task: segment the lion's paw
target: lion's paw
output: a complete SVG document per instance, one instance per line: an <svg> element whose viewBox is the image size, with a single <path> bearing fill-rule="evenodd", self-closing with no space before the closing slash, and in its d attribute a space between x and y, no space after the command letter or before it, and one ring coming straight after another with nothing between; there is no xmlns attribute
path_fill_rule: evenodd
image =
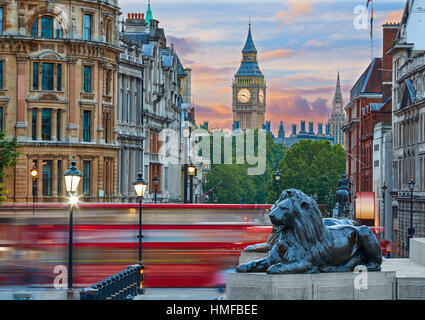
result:
<svg viewBox="0 0 425 320"><path fill-rule="evenodd" d="M236 267L236 272L246 272L250 271L248 269L248 264L242 264Z"/></svg>
<svg viewBox="0 0 425 320"><path fill-rule="evenodd" d="M280 266L276 265L272 265L266 270L267 274L278 274L285 273L283 269Z"/></svg>

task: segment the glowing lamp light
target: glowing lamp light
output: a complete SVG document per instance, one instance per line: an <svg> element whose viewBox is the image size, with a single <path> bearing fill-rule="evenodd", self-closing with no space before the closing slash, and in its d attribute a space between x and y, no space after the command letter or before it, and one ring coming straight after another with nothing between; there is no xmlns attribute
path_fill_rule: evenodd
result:
<svg viewBox="0 0 425 320"><path fill-rule="evenodd" d="M76 163L75 156L73 156L73 160L71 162L71 168L64 173L65 181L65 185L67 192L74 193L76 192L80 181L82 176L81 172L76 168Z"/></svg>
<svg viewBox="0 0 425 320"><path fill-rule="evenodd" d="M133 183L134 188L136 193L138 197L143 197L145 193L147 188L147 184L143 179L141 171L139 171L137 180Z"/></svg>
<svg viewBox="0 0 425 320"><path fill-rule="evenodd" d="M78 202L78 197L73 195L73 196L70 197L68 202L69 202L70 205L76 205Z"/></svg>
<svg viewBox="0 0 425 320"><path fill-rule="evenodd" d="M191 164L192 165L189 165L187 170L188 170L189 177L190 176L194 176L196 173L196 167Z"/></svg>
<svg viewBox="0 0 425 320"><path fill-rule="evenodd" d="M36 178L37 180L39 173L38 175L38 171L35 166L35 164L32 170L31 168L30 174L31 178L35 180Z"/></svg>
<svg viewBox="0 0 425 320"><path fill-rule="evenodd" d="M280 175L279 170L277 170L277 171L274 175L275 181L279 181L281 177L281 173Z"/></svg>

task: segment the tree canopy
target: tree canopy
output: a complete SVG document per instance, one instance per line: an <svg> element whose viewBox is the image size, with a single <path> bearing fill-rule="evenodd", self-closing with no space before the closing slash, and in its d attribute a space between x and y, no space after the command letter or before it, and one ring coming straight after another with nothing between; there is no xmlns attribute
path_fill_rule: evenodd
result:
<svg viewBox="0 0 425 320"><path fill-rule="evenodd" d="M7 179L6 169L12 167L16 164L18 156L17 150L19 146L17 142L16 137L10 141L6 139L6 133L1 131L0 132L0 203L5 201L8 190L4 186L3 182L6 177Z"/></svg>
<svg viewBox="0 0 425 320"><path fill-rule="evenodd" d="M314 141L309 139L304 140L292 145L290 149L286 151L285 156L280 162L280 167L281 178L278 186L280 190L292 188L298 189L310 196L317 194L319 204L330 204L333 208L335 201L335 193L337 189L338 181L345 170L345 160L346 156L345 151L341 145L337 144L332 146L330 142L326 140L320 140ZM271 193L271 198L276 196ZM276 182L271 181L270 185Z"/></svg>

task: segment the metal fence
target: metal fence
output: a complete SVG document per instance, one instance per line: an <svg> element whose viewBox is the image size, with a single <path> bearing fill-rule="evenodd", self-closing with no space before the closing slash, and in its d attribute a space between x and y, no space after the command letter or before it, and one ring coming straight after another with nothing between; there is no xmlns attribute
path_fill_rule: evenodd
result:
<svg viewBox="0 0 425 320"><path fill-rule="evenodd" d="M143 289L141 285L143 282L143 267L137 264L137 265L130 266L125 270L93 285L91 287L80 290L80 300L132 300L138 294L142 293Z"/></svg>

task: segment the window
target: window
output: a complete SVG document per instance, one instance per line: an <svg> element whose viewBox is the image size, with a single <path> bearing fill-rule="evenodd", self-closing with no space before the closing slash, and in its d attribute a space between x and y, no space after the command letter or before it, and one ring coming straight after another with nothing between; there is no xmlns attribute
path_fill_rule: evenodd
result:
<svg viewBox="0 0 425 320"><path fill-rule="evenodd" d="M61 125L60 117L61 115L61 110L57 110L56 125L56 133L57 141L60 141L61 139L60 133Z"/></svg>
<svg viewBox="0 0 425 320"><path fill-rule="evenodd" d="M90 93L92 92L91 87L91 73L92 67L90 66L84 66L84 92L86 93Z"/></svg>
<svg viewBox="0 0 425 320"><path fill-rule="evenodd" d="M36 140L37 139L36 134L37 130L36 129L37 122L36 119L37 121L36 109L33 108L32 111L32 140Z"/></svg>
<svg viewBox="0 0 425 320"><path fill-rule="evenodd" d="M52 123L51 122L51 114L52 110L50 109L43 109L42 112L42 140L51 140L51 136L52 132L51 127Z"/></svg>
<svg viewBox="0 0 425 320"><path fill-rule="evenodd" d="M58 39L62 39L63 37L63 31L58 20L56 20L56 28L55 26L56 32L56 38Z"/></svg>
<svg viewBox="0 0 425 320"><path fill-rule="evenodd" d="M3 107L0 107L0 131L3 131Z"/></svg>
<svg viewBox="0 0 425 320"><path fill-rule="evenodd" d="M43 194L43 196L51 196L52 190L52 160L46 160L48 161L43 161L42 176L43 184L42 188Z"/></svg>
<svg viewBox="0 0 425 320"><path fill-rule="evenodd" d="M3 34L3 9L4 8L0 7L0 34Z"/></svg>
<svg viewBox="0 0 425 320"><path fill-rule="evenodd" d="M49 38L53 38L53 18L49 16L43 16L41 19L41 37Z"/></svg>
<svg viewBox="0 0 425 320"><path fill-rule="evenodd" d="M62 66L63 65L59 64L57 66L56 72L57 70L56 74L57 78L57 86L56 90L58 91L62 91L62 86L61 88L62 82Z"/></svg>
<svg viewBox="0 0 425 320"><path fill-rule="evenodd" d="M86 196L90 196L90 170L91 162L89 161L83 161L83 194Z"/></svg>
<svg viewBox="0 0 425 320"><path fill-rule="evenodd" d="M36 19L32 24L30 32L31 36L36 37L52 38L63 39L63 30L61 26L60 21L52 16L47 15Z"/></svg>
<svg viewBox="0 0 425 320"><path fill-rule="evenodd" d="M85 14L84 17L84 32L83 39L86 40L91 40L91 32L92 16L89 14Z"/></svg>
<svg viewBox="0 0 425 320"><path fill-rule="evenodd" d="M62 191L62 160L58 160L57 171L57 195L60 196Z"/></svg>
<svg viewBox="0 0 425 320"><path fill-rule="evenodd" d="M0 61L0 88L3 88L4 87L3 78L4 66L4 62L2 61Z"/></svg>
<svg viewBox="0 0 425 320"><path fill-rule="evenodd" d="M43 63L42 66L42 90L53 90L53 82L54 84L53 77L53 64L51 63Z"/></svg>
<svg viewBox="0 0 425 320"><path fill-rule="evenodd" d="M375 160L374 163L374 167L379 167L379 160Z"/></svg>
<svg viewBox="0 0 425 320"><path fill-rule="evenodd" d="M39 64L38 62L34 62L33 65L33 90L38 90L39 88Z"/></svg>
<svg viewBox="0 0 425 320"><path fill-rule="evenodd" d="M0 7L0 34L3 34L3 8Z"/></svg>
<svg viewBox="0 0 425 320"><path fill-rule="evenodd" d="M36 19L33 24L31 28L31 36L36 37L38 36L38 29L39 19Z"/></svg>
<svg viewBox="0 0 425 320"><path fill-rule="evenodd" d="M91 111L89 111L85 110L83 114L83 141L88 142L92 141L91 140Z"/></svg>
<svg viewBox="0 0 425 320"><path fill-rule="evenodd" d="M111 117L109 112L105 112L104 115L104 121L103 125L104 129L104 133L105 143L110 143L110 123Z"/></svg>
<svg viewBox="0 0 425 320"><path fill-rule="evenodd" d="M379 151L379 144L375 144L374 147L374 151Z"/></svg>

